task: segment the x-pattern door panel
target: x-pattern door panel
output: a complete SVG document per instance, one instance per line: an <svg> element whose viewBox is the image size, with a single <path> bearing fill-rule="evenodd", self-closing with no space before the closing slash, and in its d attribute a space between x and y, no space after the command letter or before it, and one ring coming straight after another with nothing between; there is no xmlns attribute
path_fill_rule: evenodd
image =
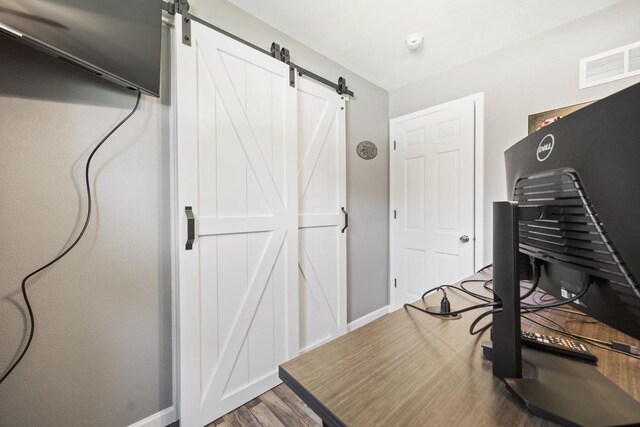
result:
<svg viewBox="0 0 640 427"><path fill-rule="evenodd" d="M192 206L198 221L196 240L191 251L180 248L180 328L181 426L202 426L276 385L278 365L298 353L298 289L296 91L289 84L289 67L197 23L192 21L191 47L177 43L177 79L179 199L181 206Z"/></svg>
<svg viewBox="0 0 640 427"><path fill-rule="evenodd" d="M345 99L331 89L302 77L298 82L299 232L300 310L300 347L302 351L308 350L326 341L346 332L346 233L341 233L344 223L342 208L346 208L345 120Z"/></svg>

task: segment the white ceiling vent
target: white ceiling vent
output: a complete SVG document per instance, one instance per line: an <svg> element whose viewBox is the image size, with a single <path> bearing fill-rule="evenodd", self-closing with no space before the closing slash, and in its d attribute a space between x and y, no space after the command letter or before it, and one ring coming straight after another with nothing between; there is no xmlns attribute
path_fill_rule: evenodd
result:
<svg viewBox="0 0 640 427"><path fill-rule="evenodd" d="M640 75L640 41L589 57L580 60L580 89L585 88L637 75Z"/></svg>

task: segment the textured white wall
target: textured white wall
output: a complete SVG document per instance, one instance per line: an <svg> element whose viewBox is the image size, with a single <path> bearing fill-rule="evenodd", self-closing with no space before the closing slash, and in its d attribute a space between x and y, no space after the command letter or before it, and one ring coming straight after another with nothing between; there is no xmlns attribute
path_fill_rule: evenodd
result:
<svg viewBox="0 0 640 427"><path fill-rule="evenodd" d="M579 89L578 71L579 59L633 42L640 41L640 1L627 0L599 12L561 26L542 34L501 49L493 53L433 76L390 93L390 114L392 118L479 92L485 92L485 108L484 199L485 237L484 252L485 262L492 262L492 201L506 199L506 179L503 153L509 147L527 135L528 115L556 108L599 99L640 81L640 76L582 90Z"/></svg>
<svg viewBox="0 0 640 427"><path fill-rule="evenodd" d="M170 56L165 42L163 56L163 99L143 96L138 112L101 147L93 162L92 179L96 203L92 223L80 244L62 261L35 277L28 287L36 318L36 334L31 348L21 364L0 387L0 426L124 426L171 406L172 391L169 206L169 148L168 63ZM82 220L86 206L83 180L84 164L91 148L134 107L135 93L102 80L86 72L0 36L0 215L0 373L5 371L25 336L25 310L19 291L21 277L58 255Z"/></svg>

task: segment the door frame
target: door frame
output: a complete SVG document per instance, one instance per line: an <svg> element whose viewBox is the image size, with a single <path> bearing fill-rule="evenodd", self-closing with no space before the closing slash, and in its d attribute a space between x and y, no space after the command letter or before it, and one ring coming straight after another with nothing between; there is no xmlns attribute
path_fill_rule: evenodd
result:
<svg viewBox="0 0 640 427"><path fill-rule="evenodd" d="M484 92L479 92L474 94L417 111L391 119L389 123L389 192L390 196L389 211L389 304L390 310L398 310L394 281L397 269L394 253L396 242L395 222L393 217L396 200L396 183L395 177L396 169L395 165L396 159L393 141L394 126L402 122L426 115L432 114L460 103L472 101L474 105L474 191L474 270L479 270L483 265L484 252L483 248L484 240L484 217L483 213L484 195Z"/></svg>

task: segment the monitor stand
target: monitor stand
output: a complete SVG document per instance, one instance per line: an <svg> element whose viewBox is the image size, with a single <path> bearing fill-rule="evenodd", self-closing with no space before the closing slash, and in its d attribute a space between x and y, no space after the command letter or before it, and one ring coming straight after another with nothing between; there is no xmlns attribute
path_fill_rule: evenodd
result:
<svg viewBox="0 0 640 427"><path fill-rule="evenodd" d="M538 207L519 207L515 202L494 202L494 252L493 279L494 301L501 304L503 310L493 315L492 351L493 374L504 381L508 389L535 415L569 426L586 425L640 425L640 403L600 373L595 366L554 355L521 347L520 336L520 291L517 259L519 247L518 230L518 221L537 219L544 214Z"/></svg>

